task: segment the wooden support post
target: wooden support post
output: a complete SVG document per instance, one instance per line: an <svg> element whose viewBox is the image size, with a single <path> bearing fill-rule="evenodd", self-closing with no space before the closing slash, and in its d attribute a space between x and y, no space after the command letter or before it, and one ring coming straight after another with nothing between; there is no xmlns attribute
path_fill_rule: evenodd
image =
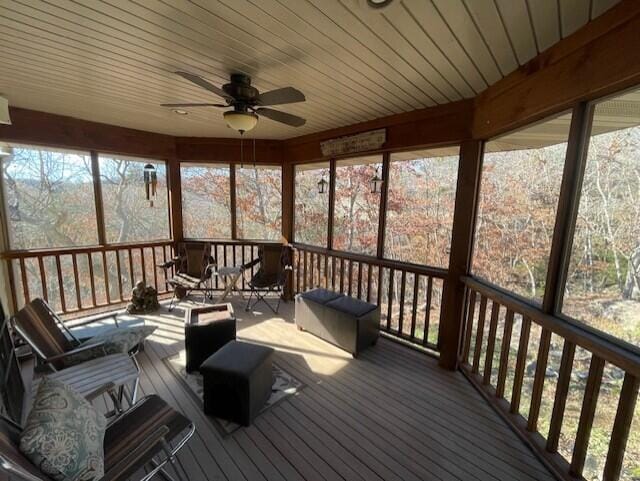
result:
<svg viewBox="0 0 640 481"><path fill-rule="evenodd" d="M379 207L379 220L377 242L377 257L381 260L384 256L384 248L386 225L387 202L388 198L389 185L390 155L388 152L383 154L382 175L383 182Z"/></svg>
<svg viewBox="0 0 640 481"><path fill-rule="evenodd" d="M334 223L335 201L336 166L336 162L333 158L330 162L330 170L329 193L328 218L327 239L327 250L333 250L333 231ZM335 257L333 260L333 273L335 270Z"/></svg>
<svg viewBox="0 0 640 481"><path fill-rule="evenodd" d="M105 226L103 204L103 199L100 178L99 156L97 152L93 151L91 153L91 167L94 193L94 197L96 217L98 240L98 245L105 245L106 243Z"/></svg>
<svg viewBox="0 0 640 481"><path fill-rule="evenodd" d="M454 370L458 367L458 356L461 339L464 329L465 286L460 277L466 275L470 272L476 214L482 166L483 142L474 140L463 142L461 146L453 225L451 250L448 274L444 284L442 303L442 319L439 343L441 347L440 366L447 369Z"/></svg>
<svg viewBox="0 0 640 481"><path fill-rule="evenodd" d="M231 238L235 241L237 238L237 218L236 211L237 207L236 194L236 164L230 164L230 201L231 223Z"/></svg>
<svg viewBox="0 0 640 481"><path fill-rule="evenodd" d="M294 239L295 199L294 201L295 191L295 169L293 164L285 162L282 167L282 221L281 225L282 229L282 239L285 244L292 243ZM287 280L284 295L285 300L293 300L293 271L287 273Z"/></svg>
<svg viewBox="0 0 640 481"><path fill-rule="evenodd" d="M569 264L585 168L587 151L594 109L591 104L581 103L573 111L557 212L546 280L545 294L542 305L543 312L553 314L561 309L564 290Z"/></svg>
<svg viewBox="0 0 640 481"><path fill-rule="evenodd" d="M183 240L182 206L181 186L180 165L176 159L172 159L167 162L167 168L168 172L167 181L169 190L171 223L171 231L173 240L176 245Z"/></svg>

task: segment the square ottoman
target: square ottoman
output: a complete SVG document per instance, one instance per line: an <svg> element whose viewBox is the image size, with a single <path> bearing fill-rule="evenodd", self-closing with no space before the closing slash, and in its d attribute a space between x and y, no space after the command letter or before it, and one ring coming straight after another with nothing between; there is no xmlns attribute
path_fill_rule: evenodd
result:
<svg viewBox="0 0 640 481"><path fill-rule="evenodd" d="M232 341L224 346L202 363L199 370L203 376L203 392L204 410L206 414L225 419L246 426L250 425L271 395L273 382L272 361L274 350L268 347L244 342Z"/></svg>
<svg viewBox="0 0 640 481"><path fill-rule="evenodd" d="M212 305L187 309L185 316L185 333L186 367L187 372L192 372L198 370L203 362L211 355L230 341L236 340L236 321L232 305L227 303Z"/></svg>

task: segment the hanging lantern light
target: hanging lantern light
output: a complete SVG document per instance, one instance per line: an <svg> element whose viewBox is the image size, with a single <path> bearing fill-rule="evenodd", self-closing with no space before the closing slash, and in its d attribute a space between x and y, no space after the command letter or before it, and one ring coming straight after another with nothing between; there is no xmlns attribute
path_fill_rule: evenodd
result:
<svg viewBox="0 0 640 481"><path fill-rule="evenodd" d="M323 175L320 180L317 184L318 188L318 193L323 194L325 193L328 185L328 183L325 179Z"/></svg>
<svg viewBox="0 0 640 481"><path fill-rule="evenodd" d="M145 186L146 200L150 202L150 207L154 207L154 201L156 197L157 185L157 174L155 166L149 163L144 166L144 182Z"/></svg>
<svg viewBox="0 0 640 481"><path fill-rule="evenodd" d="M375 174L370 181L371 191L371 193L380 193L381 191L384 180L382 178L379 171L380 167L379 166L376 170Z"/></svg>

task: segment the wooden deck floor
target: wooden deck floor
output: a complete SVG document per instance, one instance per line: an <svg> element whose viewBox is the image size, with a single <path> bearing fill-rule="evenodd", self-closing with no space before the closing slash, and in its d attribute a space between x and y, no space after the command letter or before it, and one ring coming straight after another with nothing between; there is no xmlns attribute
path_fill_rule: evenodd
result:
<svg viewBox="0 0 640 481"><path fill-rule="evenodd" d="M245 313L239 301L234 305L238 319L239 338L276 348L276 364L307 384L301 392L263 413L252 426L223 438L162 360L183 348L183 312L178 309L148 318L148 322L160 326L140 357L143 372L141 386L144 393L157 393L195 422L198 430L180 456L180 462L192 480L336 480L359 481L392 480L516 480L520 481L549 480L553 478L460 374L440 370L435 360L385 339L356 359L309 334L298 332L293 323L293 304L282 305L281 316Z"/></svg>

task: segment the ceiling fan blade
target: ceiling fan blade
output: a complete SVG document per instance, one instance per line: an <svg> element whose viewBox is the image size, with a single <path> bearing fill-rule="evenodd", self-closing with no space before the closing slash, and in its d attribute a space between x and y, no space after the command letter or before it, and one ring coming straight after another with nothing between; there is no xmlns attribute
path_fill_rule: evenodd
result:
<svg viewBox="0 0 640 481"><path fill-rule="evenodd" d="M306 100L306 99L303 93L292 87L285 87L260 94L257 98L257 105L268 106L302 102Z"/></svg>
<svg viewBox="0 0 640 481"><path fill-rule="evenodd" d="M176 71L175 73L197 85L221 97L230 102L234 102L234 99L220 88L215 86L206 80L197 75L182 71Z"/></svg>
<svg viewBox="0 0 640 481"><path fill-rule="evenodd" d="M165 104L159 104L163 107L176 107L174 108L183 107L217 107L224 108L229 106L225 104L203 103L167 103Z"/></svg>
<svg viewBox="0 0 640 481"><path fill-rule="evenodd" d="M273 109L265 108L258 108L255 112L259 115L264 116L272 120L276 121L295 127L299 127L305 124L306 120L298 116L279 111Z"/></svg>

